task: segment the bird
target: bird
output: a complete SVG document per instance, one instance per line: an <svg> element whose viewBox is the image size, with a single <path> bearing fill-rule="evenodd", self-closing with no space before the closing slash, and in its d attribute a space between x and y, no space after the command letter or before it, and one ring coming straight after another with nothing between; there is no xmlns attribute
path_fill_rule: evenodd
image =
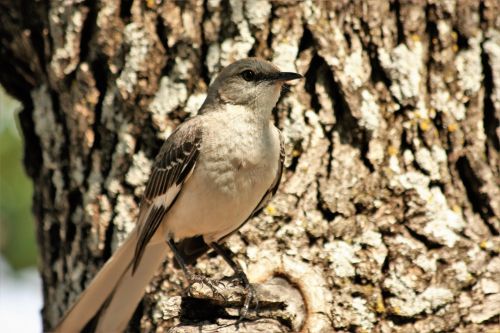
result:
<svg viewBox="0 0 500 333"><path fill-rule="evenodd" d="M296 72L284 72L270 62L259 58L247 58L236 61L224 68L208 87L207 96L197 114L180 124L164 142L154 162L140 203L137 223L124 242L107 261L87 287L60 320L53 331L68 333L81 331L91 319L96 320L95 332L121 332L125 330L150 281L167 256L169 247L173 252L174 257L189 281L197 281L200 277L190 272L187 265L210 249L222 256L245 286L250 296L245 299L244 309L248 311L252 290L244 271L231 259L231 253L223 244L227 238L265 207L278 190L284 167L285 152L283 137L272 121L272 112L286 83L304 77Z"/></svg>

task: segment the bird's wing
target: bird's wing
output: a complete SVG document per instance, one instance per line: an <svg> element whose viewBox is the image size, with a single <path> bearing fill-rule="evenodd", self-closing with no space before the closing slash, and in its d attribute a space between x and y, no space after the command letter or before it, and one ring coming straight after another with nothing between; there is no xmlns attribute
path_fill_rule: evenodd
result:
<svg viewBox="0 0 500 333"><path fill-rule="evenodd" d="M196 117L185 122L179 126L165 142L153 165L152 171L141 202L137 229L138 239L134 254L133 265L133 273L138 265L144 252L146 246L156 232L164 217L175 201L184 183L192 173L200 153L202 138L202 129Z"/></svg>

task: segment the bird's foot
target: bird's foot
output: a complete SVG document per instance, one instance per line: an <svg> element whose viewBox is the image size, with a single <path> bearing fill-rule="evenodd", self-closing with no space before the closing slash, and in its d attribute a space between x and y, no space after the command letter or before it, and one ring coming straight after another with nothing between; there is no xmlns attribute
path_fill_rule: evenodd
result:
<svg viewBox="0 0 500 333"><path fill-rule="evenodd" d="M206 286L210 289L214 298L220 299L226 301L226 297L218 290L224 285L219 281L211 279L203 275L193 274L195 273L190 273L186 276L189 282L189 286L187 291L188 295L192 296L192 289L194 285L198 284L202 287Z"/></svg>
<svg viewBox="0 0 500 333"><path fill-rule="evenodd" d="M248 279L243 271L238 271L233 275L229 277L222 279L224 280L228 280L232 282L232 283L236 282L243 287L245 292L245 296L243 306L240 311L240 315L238 321L240 322L245 319L250 309L250 305L252 304L252 300L255 304L255 311L258 312L258 308L259 304L258 299L256 296L256 291L254 287L249 283Z"/></svg>

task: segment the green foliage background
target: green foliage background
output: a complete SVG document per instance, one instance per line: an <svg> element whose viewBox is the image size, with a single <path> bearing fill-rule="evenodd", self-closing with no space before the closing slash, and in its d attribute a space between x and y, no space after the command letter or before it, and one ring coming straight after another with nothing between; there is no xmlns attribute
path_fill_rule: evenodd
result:
<svg viewBox="0 0 500 333"><path fill-rule="evenodd" d="M36 264L37 251L35 237L34 219L31 210L31 203L33 188L31 181L26 175L23 164L23 144L19 128L17 114L20 104L8 96L0 85L0 252L15 270Z"/></svg>

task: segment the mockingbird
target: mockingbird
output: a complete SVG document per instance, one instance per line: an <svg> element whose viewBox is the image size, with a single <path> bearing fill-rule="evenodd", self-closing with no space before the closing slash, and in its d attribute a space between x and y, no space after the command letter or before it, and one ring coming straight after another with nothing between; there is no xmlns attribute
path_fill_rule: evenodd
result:
<svg viewBox="0 0 500 333"><path fill-rule="evenodd" d="M236 62L223 69L209 88L207 97L198 114L179 125L164 144L155 161L141 203L137 225L125 241L110 258L55 328L56 332L79 332L98 312L96 332L122 332L144 294L145 288L165 258L167 246L172 249L178 264L191 282L198 278L187 270L186 263L191 262L210 248L222 256L240 278L250 293L250 286L244 273L220 244L224 240L264 207L268 201L277 192L283 170L284 148L280 132L271 121L272 111L278 100L283 84L288 81L301 78L300 74L281 71L270 62L250 57ZM245 312L251 300L247 294Z"/></svg>

